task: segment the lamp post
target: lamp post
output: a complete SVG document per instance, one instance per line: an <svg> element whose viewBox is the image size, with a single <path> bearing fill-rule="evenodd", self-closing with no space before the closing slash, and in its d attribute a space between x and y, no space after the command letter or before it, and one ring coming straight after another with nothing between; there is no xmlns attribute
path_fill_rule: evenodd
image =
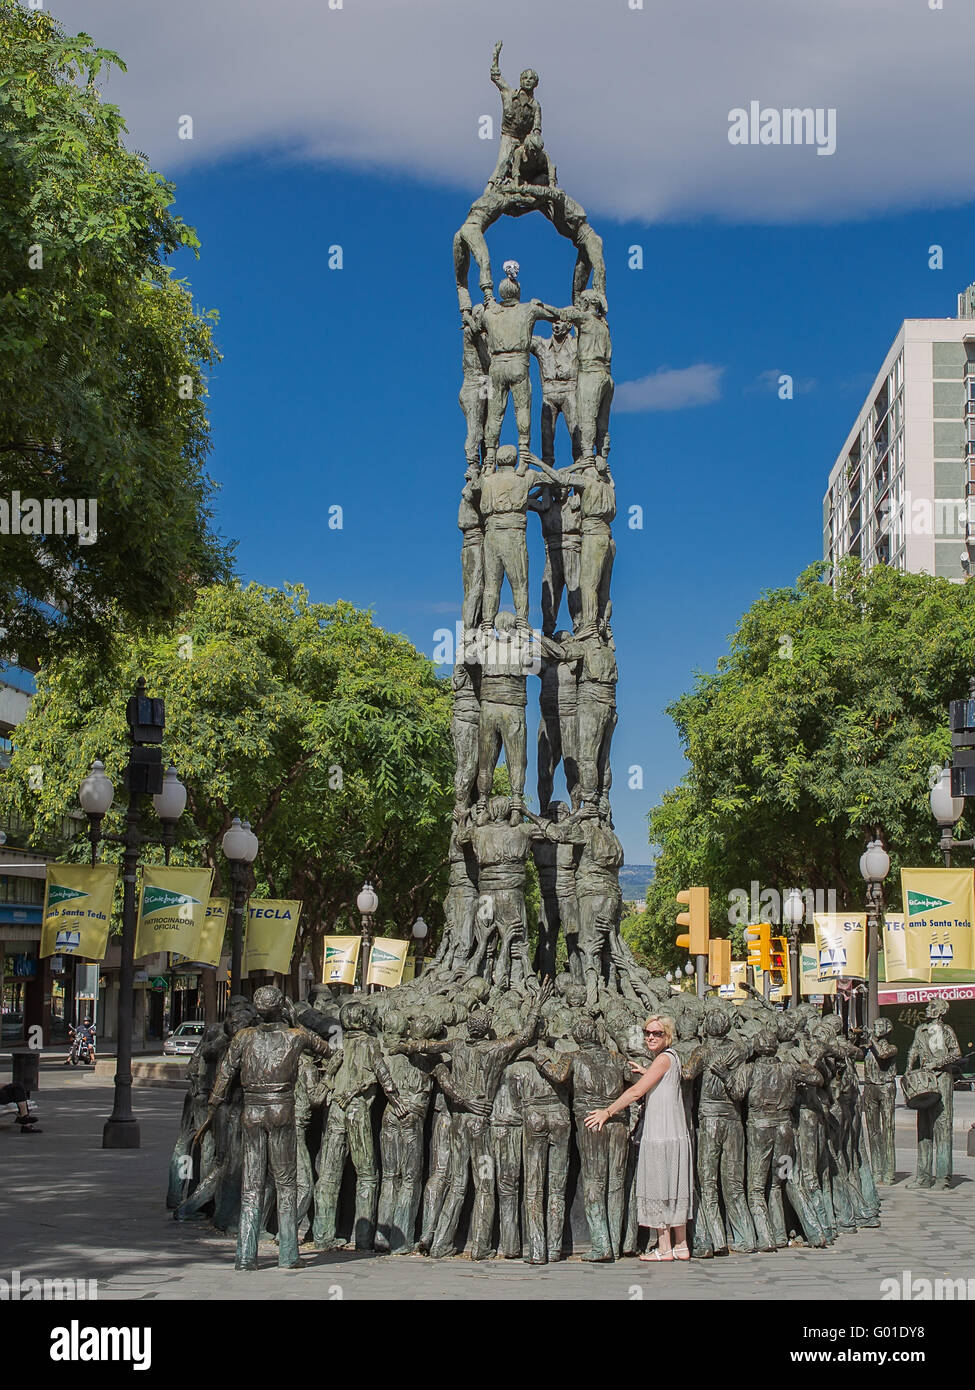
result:
<svg viewBox="0 0 975 1390"><path fill-rule="evenodd" d="M222 849L230 867L232 894L232 954L230 996L239 994L241 989L244 909L246 901L245 876L246 867L253 863L259 848L259 841L247 822L235 817L222 839Z"/></svg>
<svg viewBox="0 0 975 1390"><path fill-rule="evenodd" d="M415 967L414 978L419 978L422 972L425 949L425 942L428 935L428 926L420 915L412 925L412 934L415 944Z"/></svg>
<svg viewBox="0 0 975 1390"><path fill-rule="evenodd" d="M964 812L965 798L952 796L951 786L951 765L947 762L937 778L932 780L929 799L932 812L942 832L939 847L944 857L945 868L951 868L951 853L953 848L975 848L975 839L955 841L953 837L953 828Z"/></svg>
<svg viewBox="0 0 975 1390"><path fill-rule="evenodd" d="M789 892L783 905L782 915L788 929L790 974L790 1004L793 1009L798 1006L800 993L799 964L799 932L805 913L805 902L798 889L793 888Z"/></svg>
<svg viewBox="0 0 975 1390"><path fill-rule="evenodd" d="M368 968L373 939L373 918L378 908L379 900L371 882L366 881L357 896L356 905L361 917L360 978L360 988L367 993Z"/></svg>
<svg viewBox="0 0 975 1390"><path fill-rule="evenodd" d="M98 759L79 787L79 801L88 818L92 863L96 862L99 842L115 843L123 846L123 907L117 1031L117 1062L113 1110L103 1129L103 1148L140 1148L140 1127L133 1113L131 1100L132 1078L131 1070L134 1005L134 964L136 925L136 876L141 848L145 844L163 845L168 863L177 822L185 807L186 793L173 766L163 775L160 745L165 721L164 701L147 697L144 678L140 678L126 708L131 746L124 778L129 795L124 831L120 834L103 834L100 826L114 799L114 787ZM140 822L140 796L152 795L155 810L162 824L162 835L159 839L143 832Z"/></svg>
<svg viewBox="0 0 975 1390"><path fill-rule="evenodd" d="M890 869L890 859L881 841L878 837L869 843L859 862L861 874L867 885L867 947L868 951L867 1022L869 1028L875 1024L879 1015L879 962L878 958L879 940L879 919L882 908L882 885Z"/></svg>

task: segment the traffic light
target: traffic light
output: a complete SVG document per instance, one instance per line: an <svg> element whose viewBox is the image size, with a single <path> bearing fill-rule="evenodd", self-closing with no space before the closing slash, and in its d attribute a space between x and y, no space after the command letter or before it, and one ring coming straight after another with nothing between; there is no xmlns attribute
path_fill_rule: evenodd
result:
<svg viewBox="0 0 975 1390"><path fill-rule="evenodd" d="M724 937L710 940L709 947L709 958L708 983L712 986L722 986L731 984L731 940Z"/></svg>
<svg viewBox="0 0 975 1390"><path fill-rule="evenodd" d="M771 925L767 923L761 923L750 926L744 933L744 938L748 952L747 963L750 967L758 968L765 972L770 971L771 961Z"/></svg>
<svg viewBox="0 0 975 1390"><path fill-rule="evenodd" d="M688 911L677 914L677 924L688 928L687 932L676 936L676 945L687 950L694 956L709 954L709 890L707 886L690 888L675 895L678 902L687 904Z"/></svg>
<svg viewBox="0 0 975 1390"><path fill-rule="evenodd" d="M777 936L770 939L770 971L778 977L773 986L775 988L782 988L788 990L790 986L788 942L786 937Z"/></svg>

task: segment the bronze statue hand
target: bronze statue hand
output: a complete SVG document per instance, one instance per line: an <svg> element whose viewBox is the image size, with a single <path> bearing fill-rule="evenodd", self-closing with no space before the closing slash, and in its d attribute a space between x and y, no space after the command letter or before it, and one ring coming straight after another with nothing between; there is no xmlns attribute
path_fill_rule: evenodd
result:
<svg viewBox="0 0 975 1390"><path fill-rule="evenodd" d="M485 1118L490 1117L493 1107L492 1102L484 1098L473 1098L469 1100L468 1105L471 1112L476 1115Z"/></svg>

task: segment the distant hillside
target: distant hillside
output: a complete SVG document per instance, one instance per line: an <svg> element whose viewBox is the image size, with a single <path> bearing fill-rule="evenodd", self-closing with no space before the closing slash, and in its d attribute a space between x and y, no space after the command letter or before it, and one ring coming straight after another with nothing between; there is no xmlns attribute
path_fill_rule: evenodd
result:
<svg viewBox="0 0 975 1390"><path fill-rule="evenodd" d="M653 865L626 864L620 871L619 876L620 886L624 900L641 902L645 900L648 887L653 878Z"/></svg>

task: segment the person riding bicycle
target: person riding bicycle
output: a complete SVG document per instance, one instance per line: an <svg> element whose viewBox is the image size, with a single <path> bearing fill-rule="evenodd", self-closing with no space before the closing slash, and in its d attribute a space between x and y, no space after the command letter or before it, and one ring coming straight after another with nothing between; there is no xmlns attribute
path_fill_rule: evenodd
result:
<svg viewBox="0 0 975 1390"><path fill-rule="evenodd" d="M87 1047L90 1062L93 1066L95 1059L95 1031L91 1018L86 1018L83 1022L79 1023L76 1028L69 1028L71 1043L71 1048L67 1059L64 1065L68 1065L78 1060L83 1047Z"/></svg>

